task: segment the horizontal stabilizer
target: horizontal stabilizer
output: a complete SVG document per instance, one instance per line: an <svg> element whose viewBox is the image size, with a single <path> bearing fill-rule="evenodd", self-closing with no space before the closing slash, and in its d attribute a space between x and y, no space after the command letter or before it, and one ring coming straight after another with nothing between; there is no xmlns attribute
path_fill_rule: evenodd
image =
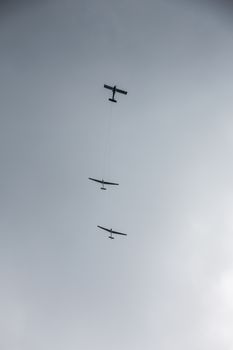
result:
<svg viewBox="0 0 233 350"><path fill-rule="evenodd" d="M109 101L117 103L117 100L109 98Z"/></svg>

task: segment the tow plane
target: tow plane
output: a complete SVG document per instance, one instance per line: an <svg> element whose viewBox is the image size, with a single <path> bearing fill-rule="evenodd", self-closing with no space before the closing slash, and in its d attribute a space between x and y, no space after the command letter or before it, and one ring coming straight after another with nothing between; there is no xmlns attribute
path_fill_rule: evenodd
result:
<svg viewBox="0 0 233 350"><path fill-rule="evenodd" d="M113 97L115 97L115 93L117 93L115 92L127 95L127 91L122 90L117 88L115 84L115 86L111 86L104 84L104 88L108 89L112 91L112 98L109 98L109 101L117 103L116 102L118 101Z"/></svg>
<svg viewBox="0 0 233 350"><path fill-rule="evenodd" d="M113 235L115 234L120 235L127 236L127 234L112 230L113 229L110 229L97 225L97 227L110 233L110 237L109 235L108 238L113 239L114 239Z"/></svg>
<svg viewBox="0 0 233 350"><path fill-rule="evenodd" d="M106 185L120 185L117 183L104 181L103 179L101 180L93 178L88 178L89 180L94 181L101 184L102 186L99 188L102 190L106 190L105 184Z"/></svg>

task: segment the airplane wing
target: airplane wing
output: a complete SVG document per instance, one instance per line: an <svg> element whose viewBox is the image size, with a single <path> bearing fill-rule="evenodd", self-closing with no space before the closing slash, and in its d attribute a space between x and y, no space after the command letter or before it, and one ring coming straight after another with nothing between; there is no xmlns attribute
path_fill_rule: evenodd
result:
<svg viewBox="0 0 233 350"><path fill-rule="evenodd" d="M127 236L127 234L116 231L111 230L113 231L112 232L113 234L117 234Z"/></svg>
<svg viewBox="0 0 233 350"><path fill-rule="evenodd" d="M104 227L98 225L96 226L108 232L110 232L112 231Z"/></svg>
<svg viewBox="0 0 233 350"><path fill-rule="evenodd" d="M105 181L103 181L104 184L109 185L120 185L117 183L109 182Z"/></svg>
<svg viewBox="0 0 233 350"><path fill-rule="evenodd" d="M102 181L97 179L91 178L87 178L89 179L96 182L101 183L102 183Z"/></svg>
<svg viewBox="0 0 233 350"><path fill-rule="evenodd" d="M127 91L121 90L117 88L116 89L115 91L119 93L124 94L126 95L127 93Z"/></svg>
<svg viewBox="0 0 233 350"><path fill-rule="evenodd" d="M113 87L112 87L108 85L104 84L104 88L108 89L113 90Z"/></svg>

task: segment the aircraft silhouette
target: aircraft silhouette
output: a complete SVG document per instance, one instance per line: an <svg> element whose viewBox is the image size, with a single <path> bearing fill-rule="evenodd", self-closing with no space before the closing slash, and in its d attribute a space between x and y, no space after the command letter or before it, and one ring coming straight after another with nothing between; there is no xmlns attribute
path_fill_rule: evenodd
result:
<svg viewBox="0 0 233 350"><path fill-rule="evenodd" d="M110 233L110 237L109 235L108 238L113 239L114 239L113 234L124 235L122 236L127 236L127 234L112 230L113 229L110 229L97 225L97 227Z"/></svg>
<svg viewBox="0 0 233 350"><path fill-rule="evenodd" d="M87 178L92 181L94 181L98 183L102 184L102 187L100 187L101 190L105 190L107 189L103 186L105 185L120 185L117 183L104 181L103 179L101 180L93 178L89 178L91 177Z"/></svg>
<svg viewBox="0 0 233 350"><path fill-rule="evenodd" d="M127 92L128 91L126 91L116 88L116 84L115 86L111 86L104 84L104 88L108 89L112 91L112 98L109 98L109 101L114 102L116 103L117 101L118 100L114 99L116 91L118 93L125 94L126 96Z"/></svg>

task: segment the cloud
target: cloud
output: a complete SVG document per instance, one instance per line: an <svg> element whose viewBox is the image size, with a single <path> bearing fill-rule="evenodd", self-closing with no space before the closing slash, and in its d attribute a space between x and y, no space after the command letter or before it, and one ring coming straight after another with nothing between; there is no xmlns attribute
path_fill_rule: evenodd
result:
<svg viewBox="0 0 233 350"><path fill-rule="evenodd" d="M205 0L199 1L197 2L192 0L192 2L197 3L203 6L207 6L209 9L213 9L227 11L232 11L233 9L233 1L229 0Z"/></svg>
<svg viewBox="0 0 233 350"><path fill-rule="evenodd" d="M0 215L1 219L0 274L3 288L0 301L1 315L0 322L4 331L0 346L3 350L78 349L178 349L232 349L232 303L230 298L233 288L231 249L233 169L232 165L233 133L232 81L230 75L232 62L231 27L228 33L219 19L217 2L188 0L155 2L124 1L49 1L49 6L41 6L41 1L1 2L1 13L13 14L12 20L3 21L1 35L1 85L2 109L0 137L1 181ZM129 91L129 95L113 107L113 116L109 178L119 180L119 189L103 193L87 182L89 176L102 176L107 122L110 112L106 94L102 86L104 82L118 84ZM110 241L95 228L98 223L128 232L127 239ZM190 5L188 11L178 4ZM218 346L212 344L214 335Z"/></svg>
<svg viewBox="0 0 233 350"><path fill-rule="evenodd" d="M19 1L15 0L3 0L1 1L0 2L0 16L5 16L14 13L19 12L28 8L30 8L33 6L35 6L41 4L41 1L38 2L37 0L23 0ZM42 2L44 2L43 0Z"/></svg>

